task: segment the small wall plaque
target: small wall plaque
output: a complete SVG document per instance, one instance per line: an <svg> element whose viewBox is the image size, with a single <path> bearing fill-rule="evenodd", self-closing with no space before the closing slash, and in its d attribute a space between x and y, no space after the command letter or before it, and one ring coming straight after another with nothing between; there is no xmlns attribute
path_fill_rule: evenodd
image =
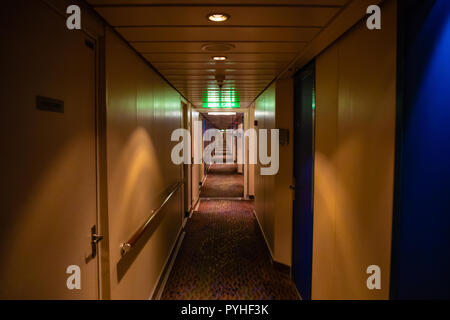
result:
<svg viewBox="0 0 450 320"><path fill-rule="evenodd" d="M289 131L288 129L284 129L280 128L279 131L279 141L280 145L288 145L289 143Z"/></svg>
<svg viewBox="0 0 450 320"><path fill-rule="evenodd" d="M56 112L60 113L64 113L64 101L59 100L41 96L37 96L36 99L36 108L43 111Z"/></svg>

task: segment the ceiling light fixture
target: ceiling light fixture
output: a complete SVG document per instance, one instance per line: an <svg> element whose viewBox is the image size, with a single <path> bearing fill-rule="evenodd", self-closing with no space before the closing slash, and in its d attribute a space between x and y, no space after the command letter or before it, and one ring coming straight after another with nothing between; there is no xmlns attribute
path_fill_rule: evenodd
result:
<svg viewBox="0 0 450 320"><path fill-rule="evenodd" d="M227 59L227 57L225 56L215 56L214 55L213 60L218 61L223 61Z"/></svg>
<svg viewBox="0 0 450 320"><path fill-rule="evenodd" d="M234 45L230 43L219 42L215 43L207 43L202 45L202 49L203 51L216 52L222 52L229 51L235 48L235 45Z"/></svg>
<svg viewBox="0 0 450 320"><path fill-rule="evenodd" d="M230 16L228 14L222 13L212 13L207 16L208 20L212 21L213 22L223 22L227 20Z"/></svg>

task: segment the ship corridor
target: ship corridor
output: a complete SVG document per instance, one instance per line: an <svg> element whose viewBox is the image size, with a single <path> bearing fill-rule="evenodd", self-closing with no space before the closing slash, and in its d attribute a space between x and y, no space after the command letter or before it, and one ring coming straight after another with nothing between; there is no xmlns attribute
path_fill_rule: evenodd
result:
<svg viewBox="0 0 450 320"><path fill-rule="evenodd" d="M450 1L443 0L129 0L19 0L2 3L0 32L2 41L1 128L0 274L0 299L263 300L323 300L450 299L450 200L450 125Z"/></svg>

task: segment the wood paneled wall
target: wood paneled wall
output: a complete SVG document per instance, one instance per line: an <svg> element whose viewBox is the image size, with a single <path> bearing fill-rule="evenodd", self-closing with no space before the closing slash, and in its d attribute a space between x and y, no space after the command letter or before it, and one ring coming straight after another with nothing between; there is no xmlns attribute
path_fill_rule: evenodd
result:
<svg viewBox="0 0 450 320"><path fill-rule="evenodd" d="M316 122L314 194L314 225L312 299L388 299L389 293L392 212L393 208L394 153L396 105L396 1L385 1L382 7L382 30L367 30L365 19L319 56L316 61ZM381 290L369 290L366 286L366 267L377 264L381 269Z"/></svg>
<svg viewBox="0 0 450 320"><path fill-rule="evenodd" d="M160 203L171 187L182 179L181 167L171 162L171 149L176 142L170 142L171 134L173 130L181 127L182 117L180 95L165 82L120 39L112 32L107 31L106 36L106 67L107 99L106 103L107 123L108 208L109 212L110 261L111 277L111 297L122 299L147 299L152 294L161 272L175 242L182 223L182 189L179 190L166 206L152 229L142 240L142 246L137 249L135 254L121 258L119 247L121 242L125 241L133 234Z"/></svg>

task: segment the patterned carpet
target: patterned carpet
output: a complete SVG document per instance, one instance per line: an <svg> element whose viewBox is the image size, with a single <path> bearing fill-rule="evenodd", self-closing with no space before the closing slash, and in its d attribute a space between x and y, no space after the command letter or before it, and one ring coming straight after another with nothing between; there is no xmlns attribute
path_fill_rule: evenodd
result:
<svg viewBox="0 0 450 320"><path fill-rule="evenodd" d="M243 175L237 173L237 164L213 164L209 170L206 178L201 188L200 196L204 198L231 197L243 197L244 188L243 183Z"/></svg>
<svg viewBox="0 0 450 320"><path fill-rule="evenodd" d="M266 246L253 212L253 201L221 200L202 200L198 210L188 222L185 228L186 234L161 298L166 299L256 299L260 300L275 299L299 299L293 282L287 274L274 269Z"/></svg>

